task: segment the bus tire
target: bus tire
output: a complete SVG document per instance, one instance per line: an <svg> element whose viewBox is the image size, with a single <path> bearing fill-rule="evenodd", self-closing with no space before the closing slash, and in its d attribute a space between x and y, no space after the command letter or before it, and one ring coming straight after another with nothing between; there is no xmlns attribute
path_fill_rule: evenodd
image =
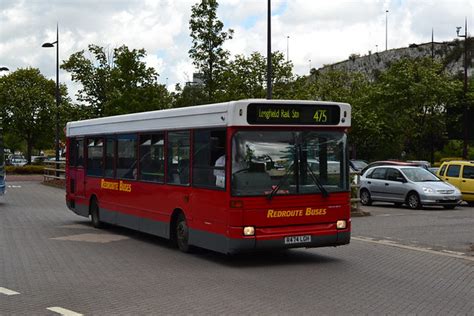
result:
<svg viewBox="0 0 474 316"><path fill-rule="evenodd" d="M187 253L191 251L191 247L189 244L189 227L188 227L185 215L183 213L179 213L179 214L176 221L175 232L176 240L176 244L180 251Z"/></svg>
<svg viewBox="0 0 474 316"><path fill-rule="evenodd" d="M90 205L90 213L92 226L96 228L100 228L102 227L102 223L100 220L100 209L98 205L97 200L94 196L91 200Z"/></svg>
<svg viewBox="0 0 474 316"><path fill-rule="evenodd" d="M362 189L360 193L360 200L362 205L366 206L370 206L372 203L372 201L371 196L369 191L365 189Z"/></svg>
<svg viewBox="0 0 474 316"><path fill-rule="evenodd" d="M407 197L407 204L410 209L421 209L422 205L421 204L420 199L417 193L415 192L410 192Z"/></svg>

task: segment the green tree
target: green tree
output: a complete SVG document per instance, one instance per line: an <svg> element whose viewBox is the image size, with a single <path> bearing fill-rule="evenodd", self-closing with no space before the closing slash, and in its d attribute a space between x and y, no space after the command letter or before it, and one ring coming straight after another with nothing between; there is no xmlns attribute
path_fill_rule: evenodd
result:
<svg viewBox="0 0 474 316"><path fill-rule="evenodd" d="M248 58L243 55L237 55L234 60L229 63L224 74L223 89L225 90L222 101L229 100L233 100L249 98L266 98L266 57L257 52L253 52ZM286 62L284 56L281 52L274 52L272 55L272 63L274 75L272 79L273 83L273 94L275 99L294 99L293 91L289 89L293 80L292 67L291 62Z"/></svg>
<svg viewBox="0 0 474 316"><path fill-rule="evenodd" d="M203 74L205 87L207 92L208 102L214 102L216 94L221 86L222 76L228 60L229 52L223 48L224 42L228 39L232 39L233 30L231 28L226 32L222 31L224 25L217 17L216 11L218 7L217 0L202 0L192 7L191 18L189 22L189 27L191 31L190 35L192 39L192 46L188 53L198 71Z"/></svg>
<svg viewBox="0 0 474 316"><path fill-rule="evenodd" d="M82 84L82 89L78 91L77 99L82 102L84 106L90 106L92 117L97 117L145 111L162 109L171 107L172 99L170 94L164 85L158 83L158 74L155 69L146 66L143 60L146 56L146 51L142 49L130 49L124 45L113 50L112 55L104 48L94 45L89 45L89 51L92 57L91 59L86 58L83 51L72 54L69 59L64 62L61 67L72 74L72 80Z"/></svg>
<svg viewBox="0 0 474 316"><path fill-rule="evenodd" d="M398 158L404 151L407 158L425 159L433 161L435 150L441 148L446 141L446 110L456 97L460 88L459 83L446 75L443 71L442 65L427 58L420 59L403 59L392 64L388 70L380 75L379 79L374 85L370 99L369 104L378 114L378 119L385 124L378 138L386 145L380 149L379 154L385 156L379 158Z"/></svg>
<svg viewBox="0 0 474 316"><path fill-rule="evenodd" d="M4 128L7 135L6 140L9 147L8 140L12 139L12 147L18 146L18 138L26 143L27 158L30 162L32 152L34 148L38 149L48 147L53 145L54 141L55 122L50 118L55 117L56 110L55 95L55 82L44 77L37 68L27 68L25 69L19 69L0 79L0 104L2 104L2 115L4 118ZM61 96L68 95L65 86L61 86ZM63 97L65 105L68 99ZM11 137L12 133L17 137Z"/></svg>

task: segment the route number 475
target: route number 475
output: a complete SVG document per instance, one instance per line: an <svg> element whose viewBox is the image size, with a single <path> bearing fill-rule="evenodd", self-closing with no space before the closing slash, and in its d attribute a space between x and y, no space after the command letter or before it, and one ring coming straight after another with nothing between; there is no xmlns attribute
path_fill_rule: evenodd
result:
<svg viewBox="0 0 474 316"><path fill-rule="evenodd" d="M313 116L313 118L316 122L321 123L327 122L327 110L316 110Z"/></svg>

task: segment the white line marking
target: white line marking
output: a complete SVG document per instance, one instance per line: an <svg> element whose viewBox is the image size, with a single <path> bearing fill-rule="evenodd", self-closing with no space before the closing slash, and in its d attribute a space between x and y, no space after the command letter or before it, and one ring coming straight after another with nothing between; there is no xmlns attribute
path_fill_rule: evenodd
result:
<svg viewBox="0 0 474 316"><path fill-rule="evenodd" d="M46 309L59 314L61 315L68 316L81 316L84 314L77 313L73 311L64 308L58 307L48 307Z"/></svg>
<svg viewBox="0 0 474 316"><path fill-rule="evenodd" d="M16 295L21 293L17 292L16 292L12 290L10 290L6 288L0 287L0 292L1 294L10 295Z"/></svg>
<svg viewBox="0 0 474 316"><path fill-rule="evenodd" d="M459 255L462 253L457 253L433 250L428 248L417 247L399 244L393 241L383 240L373 240L372 238L360 237L352 237L350 238L358 241L372 243L389 246L394 247L422 252L438 255L461 259L472 261L474 262L474 257L469 256L465 254Z"/></svg>

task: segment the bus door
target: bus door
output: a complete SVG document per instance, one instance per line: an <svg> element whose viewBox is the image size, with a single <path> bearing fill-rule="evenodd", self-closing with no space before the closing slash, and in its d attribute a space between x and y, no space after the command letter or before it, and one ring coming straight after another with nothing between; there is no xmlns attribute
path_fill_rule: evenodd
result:
<svg viewBox="0 0 474 316"><path fill-rule="evenodd" d="M84 198L85 196L85 180L84 157L84 139L77 139L75 142L75 147L74 151L75 155L75 165L74 172L71 173L71 177L74 181L74 193L75 197ZM72 178L74 175L74 179Z"/></svg>
<svg viewBox="0 0 474 316"><path fill-rule="evenodd" d="M226 190L226 160L228 160L225 149L226 137L226 129L219 129L213 130L207 129L194 131L193 136L193 158L192 177L193 187L190 204L192 207L193 220L196 229L204 232L202 242L206 242L205 238L209 237L213 234L225 235L227 227L227 216L228 202Z"/></svg>

